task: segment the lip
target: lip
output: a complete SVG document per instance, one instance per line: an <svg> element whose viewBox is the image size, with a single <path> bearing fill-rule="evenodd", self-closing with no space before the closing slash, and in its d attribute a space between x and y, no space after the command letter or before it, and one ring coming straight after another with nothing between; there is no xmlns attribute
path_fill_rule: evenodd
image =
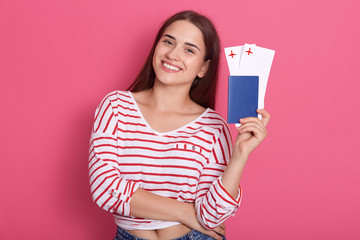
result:
<svg viewBox="0 0 360 240"><path fill-rule="evenodd" d="M167 72L174 73L178 72L183 69L180 68L180 67L170 63L166 61L161 61L161 66L163 70ZM164 64L164 63L175 67L179 69L180 70L173 70L165 67Z"/></svg>

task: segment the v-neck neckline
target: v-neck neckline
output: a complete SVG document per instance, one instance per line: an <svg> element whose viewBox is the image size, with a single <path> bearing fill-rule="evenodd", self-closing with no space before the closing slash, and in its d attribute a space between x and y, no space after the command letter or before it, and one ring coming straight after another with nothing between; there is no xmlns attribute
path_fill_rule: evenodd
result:
<svg viewBox="0 0 360 240"><path fill-rule="evenodd" d="M206 108L202 114L201 114L193 120L186 124L173 130L168 131L164 132L159 132L152 128L142 113L133 95L130 91L127 91L134 105L134 106L138 112L140 117L143 122L147 127L149 130L157 135L161 136L168 135L172 135L192 125L196 122L200 120L203 116L207 114L210 109L211 108Z"/></svg>

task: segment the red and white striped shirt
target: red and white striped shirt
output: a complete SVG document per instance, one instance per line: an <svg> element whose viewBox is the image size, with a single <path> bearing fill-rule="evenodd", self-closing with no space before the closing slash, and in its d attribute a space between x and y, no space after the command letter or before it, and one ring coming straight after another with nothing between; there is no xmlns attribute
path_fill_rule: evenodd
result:
<svg viewBox="0 0 360 240"><path fill-rule="evenodd" d="M235 199L226 191L221 182L221 176L230 158L232 144L229 130L227 125L220 115L208 108L202 115L184 126L172 131L164 133L157 132L150 127L144 118L131 93L122 91L116 91L107 95L98 107L95 113L95 120L90 143L89 164L90 186L93 200L102 208L113 213L117 225L127 230L140 229L158 229L180 224L176 222L168 222L139 218L132 216L130 210L131 195L140 187L150 192L184 202L194 202L198 219L204 227L211 229L217 226L234 213L240 204L241 190Z"/></svg>

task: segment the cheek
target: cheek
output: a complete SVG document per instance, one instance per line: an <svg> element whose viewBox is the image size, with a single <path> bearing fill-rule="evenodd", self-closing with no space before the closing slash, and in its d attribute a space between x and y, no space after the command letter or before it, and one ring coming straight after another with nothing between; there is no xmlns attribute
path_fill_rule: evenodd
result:
<svg viewBox="0 0 360 240"><path fill-rule="evenodd" d="M156 63L155 56L156 55L154 55L152 59L152 63L153 69Z"/></svg>
<svg viewBox="0 0 360 240"><path fill-rule="evenodd" d="M156 58L157 54L158 56L159 50L159 42L155 47L153 59Z"/></svg>
<svg viewBox="0 0 360 240"><path fill-rule="evenodd" d="M192 66L194 66L193 70L196 74L201 71L202 67L204 63L203 61L197 61L195 62L194 63L193 61Z"/></svg>
<svg viewBox="0 0 360 240"><path fill-rule="evenodd" d="M156 62L158 54L158 49L156 46L152 60L152 62L153 68L156 64Z"/></svg>

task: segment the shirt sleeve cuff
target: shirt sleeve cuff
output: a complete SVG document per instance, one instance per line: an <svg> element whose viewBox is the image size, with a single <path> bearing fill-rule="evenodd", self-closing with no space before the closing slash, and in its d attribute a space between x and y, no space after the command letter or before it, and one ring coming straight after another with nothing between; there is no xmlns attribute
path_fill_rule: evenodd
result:
<svg viewBox="0 0 360 240"><path fill-rule="evenodd" d="M112 196L118 199L118 205L116 208L117 211L120 210L121 215L127 216L131 216L131 210L130 203L133 193L142 185L139 183L127 180L124 184L120 184L120 186L118 190L116 190L112 189L111 192Z"/></svg>
<svg viewBox="0 0 360 240"><path fill-rule="evenodd" d="M214 184L215 190L216 195L218 195L218 199L220 199L220 205L221 205L226 208L238 208L240 204L242 195L241 187L239 186L237 197L234 199L228 192L224 187L221 181L221 177L219 177Z"/></svg>

